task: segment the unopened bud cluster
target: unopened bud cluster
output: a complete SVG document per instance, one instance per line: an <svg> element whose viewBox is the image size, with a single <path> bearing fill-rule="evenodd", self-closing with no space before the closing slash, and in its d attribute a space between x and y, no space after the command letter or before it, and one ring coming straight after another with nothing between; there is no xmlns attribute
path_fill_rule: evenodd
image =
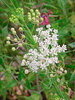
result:
<svg viewBox="0 0 75 100"><path fill-rule="evenodd" d="M17 8L15 12L17 14L12 14L10 18L9 17L10 22L12 22L14 24L18 24L19 23L19 19L23 18L24 17L24 13L23 8Z"/></svg>
<svg viewBox="0 0 75 100"><path fill-rule="evenodd" d="M11 36L7 36L7 39L6 44L9 45L13 45L12 50L13 51L15 51L17 47L20 48L18 47L23 47L23 45L25 38L25 34L22 34L23 32L23 28L22 27L18 27L20 28L18 29L21 34L20 38L18 35L16 30L14 29L16 28L11 28L11 31L12 35ZM11 39L11 37L12 37L12 38Z"/></svg>
<svg viewBox="0 0 75 100"><path fill-rule="evenodd" d="M40 13L39 10L36 9L35 11L32 9L31 8L29 13L28 11L28 19L29 21L33 21L35 25L36 23L37 25L43 21L43 19L44 18L40 17Z"/></svg>
<svg viewBox="0 0 75 100"><path fill-rule="evenodd" d="M24 15L24 11L23 8L17 8L16 11L17 15L22 15L20 16Z"/></svg>
<svg viewBox="0 0 75 100"><path fill-rule="evenodd" d="M10 22L14 23L12 24L18 23L18 20L16 16L15 15L11 15L10 19L9 17Z"/></svg>

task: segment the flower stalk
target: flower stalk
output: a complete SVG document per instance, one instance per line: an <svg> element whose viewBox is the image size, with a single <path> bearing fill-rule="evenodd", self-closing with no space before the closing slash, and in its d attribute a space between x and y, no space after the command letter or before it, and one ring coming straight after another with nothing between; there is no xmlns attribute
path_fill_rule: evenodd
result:
<svg viewBox="0 0 75 100"><path fill-rule="evenodd" d="M42 96L40 92L39 84L38 72L37 74L36 72L36 81L37 89L38 93L40 93L40 99L38 100L42 100Z"/></svg>

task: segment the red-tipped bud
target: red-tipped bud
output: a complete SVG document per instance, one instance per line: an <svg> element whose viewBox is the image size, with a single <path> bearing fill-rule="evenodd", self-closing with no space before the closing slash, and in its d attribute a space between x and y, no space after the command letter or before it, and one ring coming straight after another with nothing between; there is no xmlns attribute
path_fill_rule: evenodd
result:
<svg viewBox="0 0 75 100"><path fill-rule="evenodd" d="M45 15L45 24L48 25L49 23L49 21L47 17Z"/></svg>
<svg viewBox="0 0 75 100"><path fill-rule="evenodd" d="M42 21L42 25L44 26L44 21Z"/></svg>
<svg viewBox="0 0 75 100"><path fill-rule="evenodd" d="M53 14L52 10L50 13L51 14Z"/></svg>

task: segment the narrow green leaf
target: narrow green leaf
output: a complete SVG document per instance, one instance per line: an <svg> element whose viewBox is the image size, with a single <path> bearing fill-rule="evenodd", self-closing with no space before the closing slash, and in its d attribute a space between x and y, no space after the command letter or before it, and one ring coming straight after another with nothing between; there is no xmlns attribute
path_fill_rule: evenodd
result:
<svg viewBox="0 0 75 100"><path fill-rule="evenodd" d="M29 89L31 89L31 85L28 79L26 77L26 87Z"/></svg>
<svg viewBox="0 0 75 100"><path fill-rule="evenodd" d="M68 45L72 48L75 48L75 42L73 42Z"/></svg>
<svg viewBox="0 0 75 100"><path fill-rule="evenodd" d="M3 61L1 57L0 58L0 65L4 64L3 63Z"/></svg>
<svg viewBox="0 0 75 100"><path fill-rule="evenodd" d="M20 81L24 78L24 74L23 67L20 67L20 71L18 77L19 82Z"/></svg>

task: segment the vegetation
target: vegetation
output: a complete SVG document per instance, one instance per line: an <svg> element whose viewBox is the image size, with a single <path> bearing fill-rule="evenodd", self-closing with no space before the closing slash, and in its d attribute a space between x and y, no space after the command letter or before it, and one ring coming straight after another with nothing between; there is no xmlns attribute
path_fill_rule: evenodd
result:
<svg viewBox="0 0 75 100"><path fill-rule="evenodd" d="M75 82L75 73L74 69L75 65L75 56L74 58L75 52L75 26L75 9L74 4L75 6L75 0L0 0L0 100L48 100L73 100L75 99L74 94L75 90L74 86ZM45 70L43 71L38 71L38 73L32 72L34 71L28 70L28 66L22 66L23 56L28 53L31 48L34 49L38 49L36 50L40 53L39 47L37 43L34 40L33 35L38 35L36 31L37 28L42 26L40 23L42 22L42 18L40 18L40 22L39 23L37 19L34 23L34 18L31 20L28 16L28 12L30 13L33 9L35 12L36 8L42 15L46 15L50 12L50 16L48 16L49 23L52 27L54 29L58 29L58 44L62 47L63 43L67 46L67 50L65 52L61 52L58 56L60 63L54 65L50 65L47 72ZM56 77L56 73L54 74L50 74L51 71L55 72L55 68L53 71L53 66L57 66L56 69L57 72L57 68L64 68L60 70L68 71L63 75L61 76L59 73ZM46 30L46 23L44 23L44 30ZM50 50L52 47L50 44L49 46ZM38 18L39 14L36 13ZM55 77L53 76L51 75L55 75Z"/></svg>

